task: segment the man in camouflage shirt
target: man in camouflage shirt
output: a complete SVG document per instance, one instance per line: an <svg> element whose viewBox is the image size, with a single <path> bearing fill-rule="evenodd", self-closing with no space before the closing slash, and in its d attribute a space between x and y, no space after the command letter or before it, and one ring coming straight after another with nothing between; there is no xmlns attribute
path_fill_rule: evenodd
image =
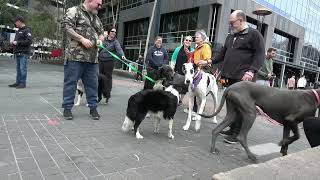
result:
<svg viewBox="0 0 320 180"><path fill-rule="evenodd" d="M67 120L72 120L73 116L71 110L74 104L74 100L78 81L81 77L87 97L88 105L90 109L90 117L95 120L99 120L100 116L97 111L97 100L98 78L98 68L97 53L98 49L97 45L103 37L103 27L101 22L97 15L102 4L102 0L85 0L82 5L69 8L66 13L63 20L63 27L67 36L67 40L65 53L64 74L63 99L62 108L64 108L63 116Z"/></svg>

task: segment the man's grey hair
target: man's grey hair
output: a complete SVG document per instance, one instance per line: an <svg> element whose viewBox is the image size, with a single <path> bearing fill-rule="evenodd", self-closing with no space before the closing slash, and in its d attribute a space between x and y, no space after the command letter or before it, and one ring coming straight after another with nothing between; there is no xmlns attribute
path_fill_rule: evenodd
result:
<svg viewBox="0 0 320 180"><path fill-rule="evenodd" d="M237 19L238 18L244 19L242 20L246 22L247 21L246 16L246 14L241 10L237 10L236 15Z"/></svg>

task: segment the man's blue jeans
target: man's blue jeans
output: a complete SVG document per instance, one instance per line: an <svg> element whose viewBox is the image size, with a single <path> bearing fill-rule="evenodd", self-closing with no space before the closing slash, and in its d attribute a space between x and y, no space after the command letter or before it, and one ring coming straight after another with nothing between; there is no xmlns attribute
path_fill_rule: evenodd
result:
<svg viewBox="0 0 320 180"><path fill-rule="evenodd" d="M16 62L16 74L17 72L16 79L16 84L26 86L27 72L27 64L29 55L21 53L17 53L19 54L15 54Z"/></svg>
<svg viewBox="0 0 320 180"><path fill-rule="evenodd" d="M67 61L64 66L64 76L63 95L63 99L62 108L67 109L72 109L74 102L77 85L78 80L81 78L83 83L87 101L89 109L93 109L97 107L97 101L98 79L98 64L92 63L72 61Z"/></svg>

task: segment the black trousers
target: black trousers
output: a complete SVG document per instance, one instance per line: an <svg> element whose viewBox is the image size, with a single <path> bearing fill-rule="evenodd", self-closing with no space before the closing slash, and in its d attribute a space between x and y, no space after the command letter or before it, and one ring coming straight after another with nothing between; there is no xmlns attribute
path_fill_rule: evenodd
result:
<svg viewBox="0 0 320 180"><path fill-rule="evenodd" d="M104 75L106 76L105 89L105 98L109 99L111 97L112 83L112 75L114 67L114 61L110 60L108 61L100 61L99 64L99 73Z"/></svg>
<svg viewBox="0 0 320 180"><path fill-rule="evenodd" d="M242 118L243 117L239 117L237 118L241 118L241 119L239 119L234 122L230 125L230 130L234 136L237 136L239 133L241 129L242 123ZM231 85L241 81L242 80L232 79L227 79L226 87L231 86Z"/></svg>
<svg viewBox="0 0 320 180"><path fill-rule="evenodd" d="M315 147L320 145L320 118L318 117L307 117L309 118L305 118L305 120L303 122L303 127L308 141L311 147Z"/></svg>

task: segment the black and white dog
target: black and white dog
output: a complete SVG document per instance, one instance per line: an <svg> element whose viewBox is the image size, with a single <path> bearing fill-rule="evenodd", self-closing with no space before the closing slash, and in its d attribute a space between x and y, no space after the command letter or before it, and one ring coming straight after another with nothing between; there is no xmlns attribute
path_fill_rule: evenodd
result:
<svg viewBox="0 0 320 180"><path fill-rule="evenodd" d="M122 126L122 131L127 132L133 128L137 139L142 139L143 137L139 132L139 126L141 122L146 118L147 113L151 113L155 114L156 119L155 121L154 132L159 134L159 128L160 120L163 119L168 120L169 126L168 137L172 139L174 138L172 131L173 119L177 108L179 95L177 91L170 86L164 90L166 91L160 90L153 90L149 89L147 90L143 90L131 96L128 101L126 116Z"/></svg>
<svg viewBox="0 0 320 180"><path fill-rule="evenodd" d="M194 97L196 97L198 102L199 107L198 110L197 114L202 114L207 100L207 96L209 93L213 96L214 108L216 107L218 91L218 86L216 80L216 79L212 74L206 73L202 70L198 68L195 64L191 63L184 63L183 66L185 74L185 82L189 87L188 86L189 96L189 108L188 117L186 123L183 127L184 130L188 130L190 126L193 106L194 104ZM196 120L195 125L195 129L197 133L200 130L201 122L201 117L200 115L196 115L195 120ZM216 117L214 117L212 122L217 123Z"/></svg>
<svg viewBox="0 0 320 180"><path fill-rule="evenodd" d="M168 87L172 81L173 80L174 72L170 65L162 65L158 70L152 69L154 70L149 70L148 76L153 79L153 80L158 81L160 80L162 84L166 87ZM154 83L149 81L150 80L145 80L144 89L153 89L154 87Z"/></svg>
<svg viewBox="0 0 320 180"><path fill-rule="evenodd" d="M98 79L98 102L100 102L102 98L102 94L104 96L106 96L105 90L106 80L106 76L102 74L99 74ZM84 90L84 86L82 80L80 79L77 84L77 91L78 95L77 96L77 100L75 104L75 106L79 106L83 95L85 91Z"/></svg>

